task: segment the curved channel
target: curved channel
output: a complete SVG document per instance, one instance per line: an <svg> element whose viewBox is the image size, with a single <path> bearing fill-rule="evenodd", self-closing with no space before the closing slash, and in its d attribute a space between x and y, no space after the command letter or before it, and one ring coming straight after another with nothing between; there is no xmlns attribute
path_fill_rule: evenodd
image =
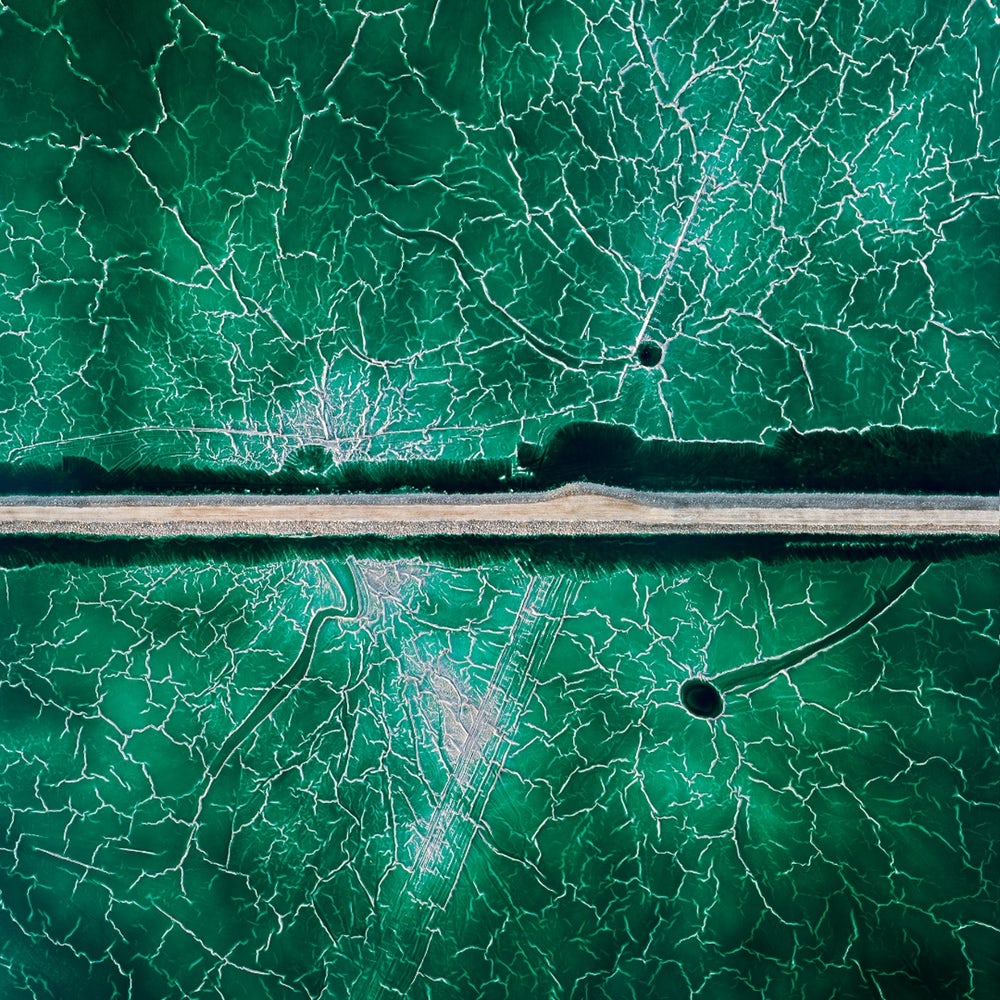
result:
<svg viewBox="0 0 1000 1000"><path fill-rule="evenodd" d="M321 630L324 624L335 618L348 619L358 617L361 607L360 589L356 567L351 560L345 567L337 566L331 568L344 596L344 606L340 608L328 608L318 611L309 623L300 653L285 673L272 685L242 722L232 731L217 752L207 772L210 785L232 754L281 703L304 677L312 660Z"/></svg>
<svg viewBox="0 0 1000 1000"><path fill-rule="evenodd" d="M789 669L853 636L898 600L928 568L927 564L913 564L892 583L878 591L867 609L841 627L812 642L778 656L764 659L729 670L711 679L711 683L722 695L766 681L778 673Z"/></svg>

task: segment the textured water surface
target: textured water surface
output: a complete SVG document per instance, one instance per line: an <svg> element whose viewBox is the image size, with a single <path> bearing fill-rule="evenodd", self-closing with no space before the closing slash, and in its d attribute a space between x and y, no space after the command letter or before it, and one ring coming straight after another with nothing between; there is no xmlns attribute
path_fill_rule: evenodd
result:
<svg viewBox="0 0 1000 1000"><path fill-rule="evenodd" d="M997 708L1000 567L995 550L954 557L829 545L797 558L734 553L631 569L538 565L500 555L466 560L423 554L277 549L190 542L179 560L167 544L144 545L132 555L106 543L48 548L46 559L7 545L0 598L0 993L5 997L507 997L993 997L999 985ZM723 713L708 720L686 710L680 687L698 677L726 691Z"/></svg>
<svg viewBox="0 0 1000 1000"><path fill-rule="evenodd" d="M890 425L995 432L1000 368L998 332L996 71L1000 29L990 0L871 2L572 3L567 0L389 3L197 0L135 4L0 2L0 380L0 452L18 462L81 454L108 464L183 460L271 468L304 442L327 445L338 459L509 458L517 445L574 419L627 425L646 437L766 441L778 430Z"/></svg>
<svg viewBox="0 0 1000 1000"><path fill-rule="evenodd" d="M163 488L196 470L226 488L319 480L346 488L505 488L518 457L532 459L536 486L576 477L668 488L763 488L765 458L740 449L687 452L684 476L662 483L684 442L781 442L813 430L923 429L945 433L953 459L887 478L900 489L992 491L995 477L947 473L997 428L1000 400L997 78L1000 16L992 0L715 2L212 0L0 0L0 467L16 489ZM0 993L2 998L653 998L996 997L1000 992L998 687L1000 559L990 539L963 547L705 540L558 548L549 540L490 544L4 541L0 554ZM814 465L827 479L780 478L775 488L838 488L842 466L886 486L874 455L939 455L922 437L888 435L883 453L823 440Z"/></svg>

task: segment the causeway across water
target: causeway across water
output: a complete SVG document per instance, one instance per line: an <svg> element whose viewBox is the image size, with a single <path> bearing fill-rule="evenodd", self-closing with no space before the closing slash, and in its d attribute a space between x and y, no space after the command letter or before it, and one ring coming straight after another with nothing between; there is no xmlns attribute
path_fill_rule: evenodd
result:
<svg viewBox="0 0 1000 1000"><path fill-rule="evenodd" d="M34 534L113 537L230 536L367 536L396 537L446 535L517 536L565 535L570 536L731 534L812 534L865 536L1000 535L1000 501L995 496L747 493L648 493L576 483L549 492L478 495L421 494L320 496L142 495L116 496L0 497L0 534Z"/></svg>

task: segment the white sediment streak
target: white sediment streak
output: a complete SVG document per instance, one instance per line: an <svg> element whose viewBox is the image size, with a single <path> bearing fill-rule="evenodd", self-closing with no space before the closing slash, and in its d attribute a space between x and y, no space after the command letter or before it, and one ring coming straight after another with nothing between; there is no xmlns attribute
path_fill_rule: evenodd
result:
<svg viewBox="0 0 1000 1000"><path fill-rule="evenodd" d="M1000 501L994 497L851 494L731 493L646 493L587 485L573 485L546 492L491 495L209 496L148 496L0 497L0 533L115 537L226 536L369 536L394 537L439 535L576 536L766 533L889 536L932 535L1000 535Z"/></svg>

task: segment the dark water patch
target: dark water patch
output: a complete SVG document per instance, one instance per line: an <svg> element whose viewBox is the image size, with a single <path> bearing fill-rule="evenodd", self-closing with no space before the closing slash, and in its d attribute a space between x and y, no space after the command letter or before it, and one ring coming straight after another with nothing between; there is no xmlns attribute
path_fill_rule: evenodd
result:
<svg viewBox="0 0 1000 1000"><path fill-rule="evenodd" d="M0 493L15 495L112 495L184 494L205 495L236 493L254 495L382 494L431 492L440 493L496 493L510 490L511 462L504 460L472 460L468 461L430 460L336 463L331 452L322 446L308 446L293 453L281 468L274 472L231 465L212 468L193 465L172 466L132 463L108 469L84 457L64 456L58 465L0 463Z"/></svg>
<svg viewBox="0 0 1000 1000"><path fill-rule="evenodd" d="M637 347L635 355L636 359L641 366L648 368L652 368L658 365L662 359L663 353L662 347L658 344L652 341L642 341Z"/></svg>
<svg viewBox="0 0 1000 1000"><path fill-rule="evenodd" d="M691 714L697 717L710 719L719 717L724 709L724 701L722 693L712 682L702 678L695 678L685 681L682 685L680 691L681 700L683 704Z"/></svg>

